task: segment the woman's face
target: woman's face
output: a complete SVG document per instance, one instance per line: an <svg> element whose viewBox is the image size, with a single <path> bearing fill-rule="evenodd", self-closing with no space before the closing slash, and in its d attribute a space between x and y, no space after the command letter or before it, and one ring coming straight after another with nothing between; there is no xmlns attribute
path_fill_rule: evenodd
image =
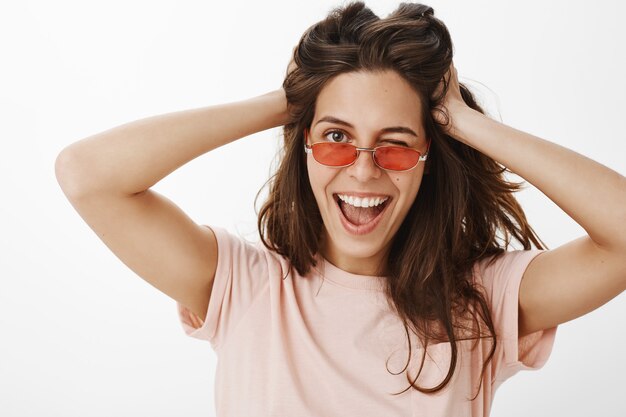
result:
<svg viewBox="0 0 626 417"><path fill-rule="evenodd" d="M311 154L307 154L307 168L312 189L325 226L321 251L325 258L338 267L352 273L366 275L375 275L379 264L385 260L390 243L415 199L421 184L424 168L424 161L411 170L402 172L384 171L374 163L371 152L361 152L353 165L341 168L328 167L317 162ZM320 142L341 142L369 148L381 145L394 145L403 144L426 153L427 145L421 118L421 104L417 94L404 79L394 71L379 72L353 72L341 74L328 82L317 98L314 117L309 131L304 132L308 144ZM370 205L388 199L382 204L383 210L371 208L351 207L339 198L361 196L370 196ZM388 127L406 127L406 132L380 133Z"/></svg>

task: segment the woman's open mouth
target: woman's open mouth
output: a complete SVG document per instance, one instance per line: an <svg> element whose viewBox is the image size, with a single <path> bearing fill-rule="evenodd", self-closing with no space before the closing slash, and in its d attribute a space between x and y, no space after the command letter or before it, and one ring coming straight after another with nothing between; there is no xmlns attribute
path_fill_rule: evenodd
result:
<svg viewBox="0 0 626 417"><path fill-rule="evenodd" d="M345 194L340 193L333 195L339 214L340 220L345 229L350 233L356 235L363 235L372 232L376 227L382 218L392 198L389 196L380 196L364 198L355 197Z"/></svg>

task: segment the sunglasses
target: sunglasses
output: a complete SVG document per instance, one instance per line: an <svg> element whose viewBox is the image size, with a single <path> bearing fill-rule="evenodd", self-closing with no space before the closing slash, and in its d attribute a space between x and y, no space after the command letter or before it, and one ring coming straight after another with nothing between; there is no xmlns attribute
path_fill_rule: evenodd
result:
<svg viewBox="0 0 626 417"><path fill-rule="evenodd" d="M380 146L373 148L365 148L357 147L351 144L345 143L320 142L309 145L305 144L305 153L312 153L315 160L323 165L331 167L344 167L352 165L358 157L361 151L371 152L375 164L382 169L393 171L407 171L416 167L419 161L426 161L430 144L429 140L426 153L422 155L421 152L415 149L401 146Z"/></svg>

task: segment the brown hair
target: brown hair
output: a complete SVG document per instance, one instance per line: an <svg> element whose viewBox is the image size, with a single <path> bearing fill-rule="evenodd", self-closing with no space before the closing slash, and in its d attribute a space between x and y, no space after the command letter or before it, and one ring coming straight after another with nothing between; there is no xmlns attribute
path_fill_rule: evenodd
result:
<svg viewBox="0 0 626 417"><path fill-rule="evenodd" d="M425 131L431 142L423 179L417 196L393 240L387 264L380 269L388 271L384 292L395 308L408 334L409 326L423 343L422 366L429 340L451 342L451 361L447 376L437 387L426 388L415 385L422 368L413 380L407 375L410 386L424 393L434 393L444 388L453 376L458 356L457 340L492 338L492 346L481 373L481 384L487 365L493 358L497 343L489 306L477 283L472 280L472 268L477 261L493 255L492 261L505 252L512 238L520 242L526 250L531 249L531 242L539 249L546 249L527 221L523 211L513 194L521 189L523 183L505 181L504 172L512 172L489 157L445 134L443 128L432 118L432 109L442 101L449 85L436 97L432 97L452 62L453 46L447 27L435 17L433 8L420 4L402 3L386 18L380 19L361 2L354 2L332 10L326 18L307 29L294 50L295 69L288 74L283 83L291 118L284 128L284 144L278 169L268 182L270 186L269 196L259 212L258 227L264 245L285 257L300 275L304 275L314 266L324 225L310 185L307 171L303 132L310 127L314 114L317 96L330 79L345 72L394 70L407 80L420 97ZM466 86L460 83L462 97L466 105L485 114ZM485 324L489 331L485 336L478 319Z"/></svg>

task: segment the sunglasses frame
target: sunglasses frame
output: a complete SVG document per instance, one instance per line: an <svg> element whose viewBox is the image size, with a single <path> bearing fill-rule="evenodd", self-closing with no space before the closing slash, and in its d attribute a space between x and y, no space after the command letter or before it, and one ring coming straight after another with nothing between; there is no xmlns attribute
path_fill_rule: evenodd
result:
<svg viewBox="0 0 626 417"><path fill-rule="evenodd" d="M322 165L332 168L342 168L350 166L354 164L357 160L359 156L361 151L371 152L373 163L381 169L388 171L395 172L404 172L409 171L415 169L418 165L420 161L426 161L429 152L430 142L428 140L427 151L423 154L416 149L412 148L408 148L400 146L388 145L379 146L372 148L368 148L358 147L354 145L347 143L337 143L340 144L349 145L355 148L357 153L354 161L349 164L345 165L338 166L330 165L326 165L319 161L313 156L316 162L320 163ZM381 167L376 161L374 157L375 151L379 148L386 148L390 147L406 149L410 149L414 150L420 154L418 160L414 166L405 170L397 170ZM309 154L313 154L313 146L319 144L328 143L332 142L318 142L311 145L304 144L305 153Z"/></svg>

